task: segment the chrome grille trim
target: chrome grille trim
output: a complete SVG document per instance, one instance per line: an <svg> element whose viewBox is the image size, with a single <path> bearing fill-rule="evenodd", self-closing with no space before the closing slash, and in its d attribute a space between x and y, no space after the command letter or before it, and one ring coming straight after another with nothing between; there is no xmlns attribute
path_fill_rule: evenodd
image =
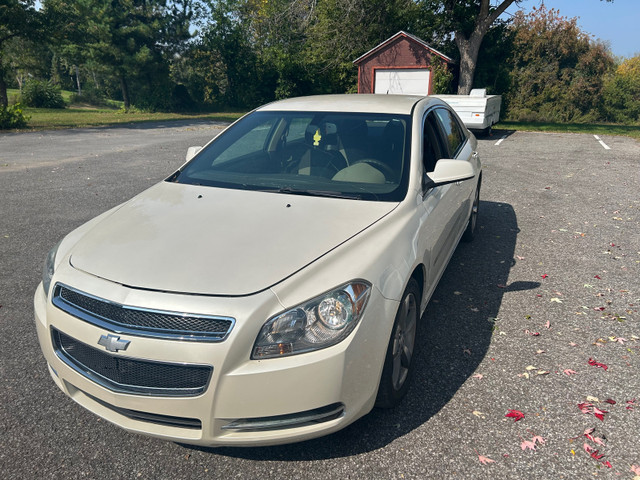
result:
<svg viewBox="0 0 640 480"><path fill-rule="evenodd" d="M123 305L78 290L61 283L56 283L53 289L52 302L58 308L79 319L115 333L164 339L209 342L221 342L227 338L234 326L236 320L231 317L183 313Z"/></svg>
<svg viewBox="0 0 640 480"><path fill-rule="evenodd" d="M212 366L208 365L162 362L132 358L117 354L113 355L79 341L51 327L51 336L54 350L57 357L80 375L109 390L118 393L152 396L185 397L197 396L205 392L209 385L213 370Z"/></svg>
<svg viewBox="0 0 640 480"><path fill-rule="evenodd" d="M202 430L202 424L200 420L195 418L179 417L156 414L123 408L112 405L81 390L80 391L90 399L99 404L121 415L133 420L141 421L166 426Z"/></svg>

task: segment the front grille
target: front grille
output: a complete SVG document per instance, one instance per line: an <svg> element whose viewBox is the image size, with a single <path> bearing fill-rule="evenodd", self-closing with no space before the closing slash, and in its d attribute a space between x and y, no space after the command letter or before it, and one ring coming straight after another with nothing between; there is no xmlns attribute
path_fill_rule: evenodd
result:
<svg viewBox="0 0 640 480"><path fill-rule="evenodd" d="M209 383L213 368L207 365L176 364L134 359L118 355L112 355L80 342L52 327L52 338L55 351L58 357L77 372L108 389L116 392L156 396L195 396L204 392Z"/></svg>
<svg viewBox="0 0 640 480"><path fill-rule="evenodd" d="M186 314L148 309L123 305L84 293L59 283L55 285L52 301L58 308L82 320L118 333L184 340L223 341L230 332L234 324L234 319L226 317Z"/></svg>
<svg viewBox="0 0 640 480"><path fill-rule="evenodd" d="M201 429L202 427L201 421L198 419L183 417L179 417L156 414L123 408L112 405L84 392L81 392L86 396L97 403L117 413L133 420L143 421L165 426L193 429Z"/></svg>

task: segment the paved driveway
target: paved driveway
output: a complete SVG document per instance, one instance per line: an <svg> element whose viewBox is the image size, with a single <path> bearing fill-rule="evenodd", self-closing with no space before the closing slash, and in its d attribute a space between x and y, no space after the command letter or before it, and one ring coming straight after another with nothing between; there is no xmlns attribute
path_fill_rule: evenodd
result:
<svg viewBox="0 0 640 480"><path fill-rule="evenodd" d="M82 409L58 391L49 377L37 343L32 312L32 298L47 250L71 229L162 179L181 165L188 145L201 145L220 130L206 123L169 123L163 127L155 125L0 135L0 476L4 478L298 478L302 479L473 478L633 478L632 465L640 466L640 330L638 308L640 301L640 143L627 138L602 136L604 145L591 135L525 133L501 134L478 142L485 169L478 237L474 243L460 245L423 319L415 382L400 410L374 412L337 434L301 444L259 449L199 449L126 433ZM525 414L519 422L505 416L512 409Z"/></svg>

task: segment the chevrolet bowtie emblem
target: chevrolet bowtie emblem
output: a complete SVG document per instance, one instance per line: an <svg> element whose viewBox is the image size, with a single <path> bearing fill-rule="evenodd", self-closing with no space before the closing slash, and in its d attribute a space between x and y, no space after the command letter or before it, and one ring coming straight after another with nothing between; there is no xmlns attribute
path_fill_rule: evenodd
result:
<svg viewBox="0 0 640 480"><path fill-rule="evenodd" d="M126 340L121 340L119 336L108 334L110 335L102 335L99 340L98 344L106 348L106 350L112 352L116 352L120 350L126 350L130 343L130 341Z"/></svg>

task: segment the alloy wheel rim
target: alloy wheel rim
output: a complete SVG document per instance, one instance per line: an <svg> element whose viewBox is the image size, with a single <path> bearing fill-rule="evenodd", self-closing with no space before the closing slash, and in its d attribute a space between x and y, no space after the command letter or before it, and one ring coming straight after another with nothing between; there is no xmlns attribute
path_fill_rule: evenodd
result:
<svg viewBox="0 0 640 480"><path fill-rule="evenodd" d="M392 354L392 363L393 367L392 374L392 384L395 391L400 390L406 382L408 375L414 351L416 334L417 320L417 308L415 295L412 292L403 299L396 328L394 334L394 340Z"/></svg>

